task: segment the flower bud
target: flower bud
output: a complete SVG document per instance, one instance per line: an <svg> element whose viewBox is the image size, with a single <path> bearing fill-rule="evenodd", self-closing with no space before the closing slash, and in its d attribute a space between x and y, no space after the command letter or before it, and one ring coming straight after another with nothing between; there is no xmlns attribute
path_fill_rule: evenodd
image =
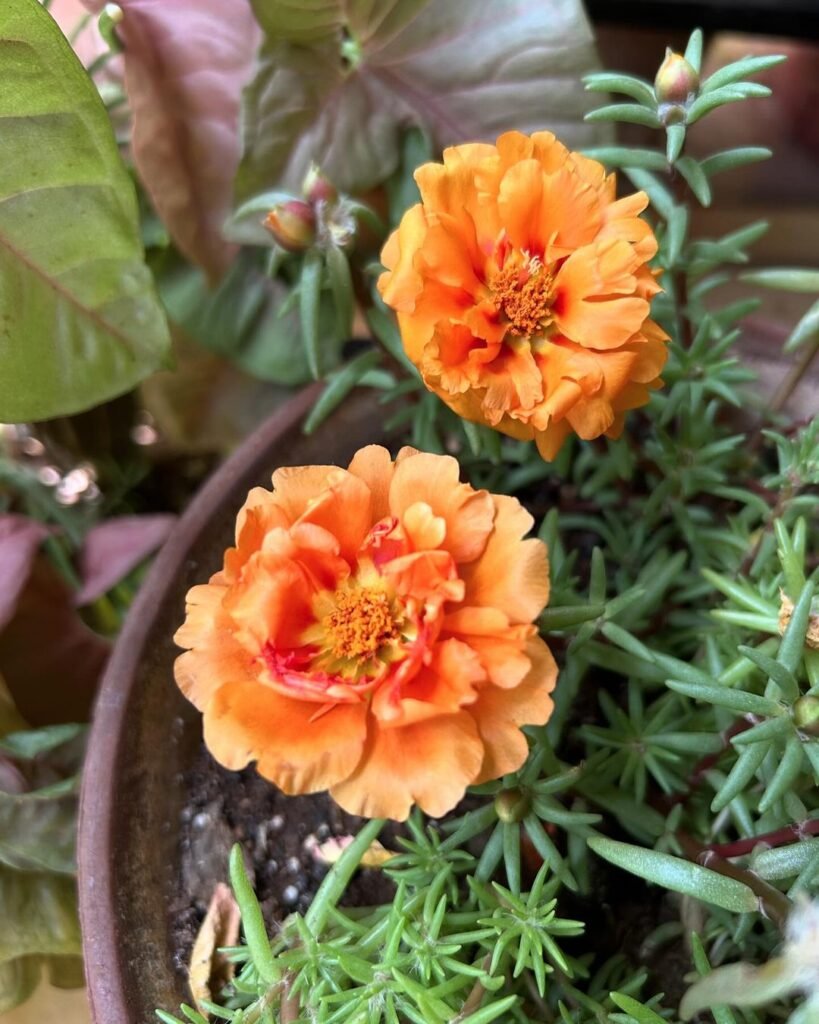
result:
<svg viewBox="0 0 819 1024"><path fill-rule="evenodd" d="M494 807L500 821L507 824L518 822L528 813L530 804L529 796L517 787L500 791L494 800Z"/></svg>
<svg viewBox="0 0 819 1024"><path fill-rule="evenodd" d="M794 724L799 731L813 737L819 736L819 696L807 694L797 699L792 708L792 716Z"/></svg>
<svg viewBox="0 0 819 1024"><path fill-rule="evenodd" d="M312 204L323 202L329 205L334 205L338 200L339 196L338 191L331 181L321 170L317 164L312 163L303 181L302 190L305 199Z"/></svg>
<svg viewBox="0 0 819 1024"><path fill-rule="evenodd" d="M289 200L274 207L268 214L263 223L281 247L290 252L302 252L311 247L316 239L316 220L314 211L310 204L301 200Z"/></svg>
<svg viewBox="0 0 819 1024"><path fill-rule="evenodd" d="M699 90L699 75L688 61L681 55L673 52L667 47L665 58L659 69L655 78L654 87L656 98L660 104L683 104ZM675 123L673 120L666 123Z"/></svg>

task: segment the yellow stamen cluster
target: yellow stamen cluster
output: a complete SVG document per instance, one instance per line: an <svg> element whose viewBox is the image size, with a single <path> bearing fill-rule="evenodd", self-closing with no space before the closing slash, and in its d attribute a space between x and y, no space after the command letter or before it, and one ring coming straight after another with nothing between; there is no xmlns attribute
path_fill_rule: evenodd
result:
<svg viewBox="0 0 819 1024"><path fill-rule="evenodd" d="M324 617L322 624L329 649L336 659L369 659L375 657L382 646L399 636L388 595L379 589L362 587L343 591L337 594L333 611Z"/></svg>
<svg viewBox="0 0 819 1024"><path fill-rule="evenodd" d="M495 276L490 284L498 309L509 321L511 333L518 336L533 337L541 333L551 320L552 275L540 264L529 269L520 266L508 265Z"/></svg>

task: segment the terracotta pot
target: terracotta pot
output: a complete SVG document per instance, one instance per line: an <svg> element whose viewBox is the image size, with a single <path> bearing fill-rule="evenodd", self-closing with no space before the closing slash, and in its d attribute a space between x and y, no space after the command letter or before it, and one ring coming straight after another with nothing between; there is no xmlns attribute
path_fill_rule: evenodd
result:
<svg viewBox="0 0 819 1024"><path fill-rule="evenodd" d="M231 544L236 513L252 485L267 485L276 466L316 463L346 464L357 449L382 435L371 394L355 394L310 438L301 433L301 422L313 404L319 389L310 387L276 412L222 465L194 499L156 559L130 611L102 681L90 737L81 802L79 833L80 907L89 998L95 1024L153 1024L157 1006L174 1012L186 996L174 970L167 907L179 871L178 822L184 796L178 781L193 760L201 741L200 716L175 689L171 665L178 652L171 637L183 619L186 590L219 569L225 548Z"/></svg>

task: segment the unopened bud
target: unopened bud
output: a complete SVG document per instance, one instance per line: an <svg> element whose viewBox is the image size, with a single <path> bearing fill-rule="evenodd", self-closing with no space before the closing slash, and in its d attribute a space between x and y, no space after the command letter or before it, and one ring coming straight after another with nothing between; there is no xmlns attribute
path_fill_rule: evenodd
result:
<svg viewBox="0 0 819 1024"><path fill-rule="evenodd" d="M699 90L699 75L689 62L680 54L672 52L669 48L655 78L654 87L655 95L659 103L674 105L684 103ZM673 120L665 123L675 123Z"/></svg>
<svg viewBox="0 0 819 1024"><path fill-rule="evenodd" d="M267 215L263 223L281 247L291 252L302 252L312 246L316 237L316 220L312 205L301 200L290 200L274 207Z"/></svg>
<svg viewBox="0 0 819 1024"><path fill-rule="evenodd" d="M819 736L819 696L808 694L797 699L792 708L792 717L794 724L799 731L813 737Z"/></svg>
<svg viewBox="0 0 819 1024"><path fill-rule="evenodd" d="M115 25L121 23L124 17L124 13L121 7L115 3L106 3L103 9L104 15Z"/></svg>
<svg viewBox="0 0 819 1024"><path fill-rule="evenodd" d="M529 811L530 802L528 794L517 788L503 790L495 797L494 807L500 821L506 824L516 823L523 819Z"/></svg>
<svg viewBox="0 0 819 1024"><path fill-rule="evenodd" d="M329 205L334 205L339 199L338 191L330 180L314 162L310 167L304 179L302 186L303 195L308 202L312 204L323 202Z"/></svg>

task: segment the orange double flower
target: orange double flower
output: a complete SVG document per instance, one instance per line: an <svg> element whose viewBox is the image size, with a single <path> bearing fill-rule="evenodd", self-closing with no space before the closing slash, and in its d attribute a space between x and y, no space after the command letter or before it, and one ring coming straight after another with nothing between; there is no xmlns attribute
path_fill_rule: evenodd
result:
<svg viewBox="0 0 819 1024"><path fill-rule="evenodd" d="M525 537L533 520L515 499L488 493L459 482L459 466L453 458L402 449L394 463L385 448L373 446L358 451L347 470L326 465L279 469L273 476L274 490L253 489L237 519L236 546L226 551L223 569L188 593L187 619L175 638L187 651L176 660L175 679L188 698L203 712L206 743L217 760L232 770L257 760L259 772L290 794L327 790L344 809L361 815L405 820L414 802L433 817L443 815L459 801L467 786L517 770L528 754L521 725L547 722L557 666L533 623L549 599L549 574L545 544Z"/></svg>
<svg viewBox="0 0 819 1024"><path fill-rule="evenodd" d="M625 411L645 404L667 358L665 333L649 317L649 299L660 290L648 263L658 249L651 227L638 216L648 204L644 192L616 200L614 177L595 161L569 151L547 131L528 136L509 131L495 145L469 144L446 149L442 164L425 164L415 174L423 202L409 209L381 253L386 270L378 285L385 302L397 311L404 347L426 384L463 418L489 425L518 439L535 439L543 458L552 459L570 431L585 439L620 435Z"/></svg>

